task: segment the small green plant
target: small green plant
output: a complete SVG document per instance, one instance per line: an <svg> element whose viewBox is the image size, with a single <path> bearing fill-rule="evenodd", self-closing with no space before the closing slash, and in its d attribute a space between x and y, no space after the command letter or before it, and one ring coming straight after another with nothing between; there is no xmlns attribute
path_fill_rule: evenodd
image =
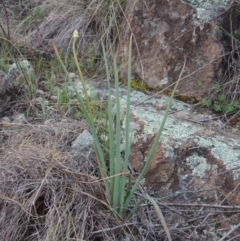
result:
<svg viewBox="0 0 240 241"><path fill-rule="evenodd" d="M215 82L213 86L215 90L219 90L220 86L219 83L216 82L216 84Z"/></svg>
<svg viewBox="0 0 240 241"><path fill-rule="evenodd" d="M9 63L12 56L11 56L9 52L10 52L9 49L9 45L6 40L5 42L3 38L2 40L0 36L1 45L0 43L0 56L1 54L0 63L0 70L6 73L8 72L9 64L11 63Z"/></svg>
<svg viewBox="0 0 240 241"><path fill-rule="evenodd" d="M239 101L235 99L233 100L230 99L226 94L222 93L221 87L219 83L214 83L213 85L213 89L218 93L216 94L215 94L213 98L208 98L203 101L203 106L207 108L212 108L215 112L219 112L228 113L238 109L239 107Z"/></svg>
<svg viewBox="0 0 240 241"><path fill-rule="evenodd" d="M203 106L208 108L212 106L212 102L211 99L205 99L203 102Z"/></svg>
<svg viewBox="0 0 240 241"><path fill-rule="evenodd" d="M41 118L45 120L47 117L47 104L46 100L44 100L40 102L41 107L42 111Z"/></svg>
<svg viewBox="0 0 240 241"><path fill-rule="evenodd" d="M52 70L50 72L46 71L45 76L44 86L46 90L50 93L52 93L54 89L54 74Z"/></svg>
<svg viewBox="0 0 240 241"><path fill-rule="evenodd" d="M90 49L92 50L89 50L87 57L87 66L88 64L87 68L90 70L94 70L95 66L95 62L94 64L96 56L94 49Z"/></svg>
<svg viewBox="0 0 240 241"><path fill-rule="evenodd" d="M159 142L168 114L174 95L182 75L184 68L182 70L173 91L166 109L164 117L149 154L142 171L137 178L134 184L132 182L132 178L128 170L128 164L129 160L131 143L130 118L130 103L131 81L131 55L132 37L130 41L128 64L127 100L125 119L125 138L124 142L125 146L125 154L123 159L121 156L120 144L121 140L121 113L118 70L116 62L116 58L114 58L114 73L115 85L116 107L116 115L114 120L112 111L113 105L111 97L110 80L110 73L105 50L103 43L102 46L105 63L108 88L108 105L107 109L108 115L108 156L104 156L104 150L101 144L101 141L95 128L91 103L87 91L84 79L77 58L75 47L75 43L78 36L77 30L75 31L73 37L73 54L78 72L83 88L85 99L80 95L71 79L67 70L61 59L57 49L54 45L56 55L71 83L74 89L80 106L89 127L94 140L96 157L100 173L104 184L106 195L107 205L117 217L129 219L138 209L142 203L146 200L150 201L155 207L169 240L171 240L171 237L161 211L154 200L147 195L136 204L133 209L129 212L129 206L138 187L143 178L152 159ZM113 124L115 124L115 133L113 129Z"/></svg>
<svg viewBox="0 0 240 241"><path fill-rule="evenodd" d="M227 113L238 110L239 108L240 95L239 94L239 80L238 76L239 76L238 72L239 60L239 55L240 37L239 26L237 22L239 18L239 5L235 5L230 8L229 13L229 24L224 27L226 28L220 27L222 34L227 40L231 46L231 50L227 57L228 59L227 64L223 70L223 75L221 79L219 79L219 83L215 83L213 87L216 92L212 100L212 107L214 111L218 112Z"/></svg>
<svg viewBox="0 0 240 241"><path fill-rule="evenodd" d="M224 107L223 106L223 111L226 113L234 111L238 109L239 107L239 101L237 100L235 100L230 103L226 103Z"/></svg>
<svg viewBox="0 0 240 241"><path fill-rule="evenodd" d="M61 106L65 106L69 107L70 103L69 93L68 92L68 88L66 84L65 83L62 89L63 90L58 90L58 92L57 103L59 107Z"/></svg>
<svg viewBox="0 0 240 241"><path fill-rule="evenodd" d="M213 100L209 99L205 99L203 102L203 106L208 108L211 107L212 107L215 112L219 112L228 113L238 109L239 107L239 101L237 100L229 101L227 100L227 96L224 94L218 94Z"/></svg>
<svg viewBox="0 0 240 241"><path fill-rule="evenodd" d="M1 57L0 62L0 69L4 71L6 74L9 70L9 67L15 65L18 70L19 73L23 79L23 81L21 81L26 97L30 98L31 99L35 94L35 92L37 88L37 83L36 79L37 79L33 69L28 63L29 61L24 60L25 59L20 50L22 48L21 44L12 42L6 38L4 38L0 36L0 53ZM18 59L24 59L21 61Z"/></svg>
<svg viewBox="0 0 240 241"><path fill-rule="evenodd" d="M43 9L40 7L36 7L31 13L29 10L30 15L24 20L24 24L25 26L28 30L33 28L36 24L40 23L44 18L45 17L45 13Z"/></svg>
<svg viewBox="0 0 240 241"><path fill-rule="evenodd" d="M204 84L203 81L198 79L197 82L198 87L203 88L206 86Z"/></svg>

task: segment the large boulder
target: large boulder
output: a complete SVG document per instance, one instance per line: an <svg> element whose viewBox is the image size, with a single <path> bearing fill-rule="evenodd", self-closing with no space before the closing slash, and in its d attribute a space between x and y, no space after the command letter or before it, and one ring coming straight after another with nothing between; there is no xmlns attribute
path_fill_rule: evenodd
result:
<svg viewBox="0 0 240 241"><path fill-rule="evenodd" d="M168 190L172 192L181 192L181 190L187 190L196 191L200 188L209 187L217 187L198 194L196 198L210 199L212 203L217 203L220 197L224 197L233 190L240 180L240 142L239 131L228 127L223 130L224 124L219 116L211 114L204 114L193 110L190 104L187 104L180 101L173 100L173 104L165 126L157 149L145 177L145 184L157 192ZM131 96L131 115L130 126L132 134L132 141L130 161L133 169L136 173L140 173L161 123L169 98L165 96L150 98L146 94L136 91L132 91ZM107 87L103 87L102 82L94 86L88 81L87 88L90 96L95 95L104 97L108 96ZM124 137L126 103L127 97L125 88L119 88L121 98L122 124L123 141ZM240 205L240 199L233 198L234 192L226 197L232 205ZM76 86L80 93L83 93L82 86L77 79ZM111 99L115 101L114 89L113 87ZM68 87L71 92L73 87Z"/></svg>
<svg viewBox="0 0 240 241"><path fill-rule="evenodd" d="M179 205L185 207L202 208L196 216L203 215L207 224L211 218L216 211L209 212L208 208L217 208L231 212L236 208L236 214L240 209L240 197L239 193L240 173L240 143L239 130L233 128L224 124L219 116L194 110L191 105L180 101L173 100L173 104L165 126L159 143L150 165L142 182L148 193L162 200L167 205ZM151 98L146 94L136 91L131 91L131 116L130 120L131 138L132 143L131 150L129 170L133 176L138 175L141 171L145 162L161 123L169 98L165 96ZM239 219L230 214L225 214L223 212L219 214L217 222L222 231L213 230L215 237L208 240L218 240L221 235L231 229L231 225L235 225L239 223ZM126 92L125 88L119 88L121 99L122 147L124 147L125 134ZM94 87L88 80L87 88L90 95L102 97L103 100L108 94L107 87L103 85L103 81ZM83 91L79 80L76 80L76 87L82 95ZM183 221L174 215L172 222L177 225ZM111 97L114 103L116 97L113 87ZM206 232L207 228L199 233ZM72 87L68 88L72 91Z"/></svg>
<svg viewBox="0 0 240 241"><path fill-rule="evenodd" d="M184 61L184 56L186 56L186 66L184 72L184 76L178 89L178 94L183 97L189 97L189 99L201 100L208 95L211 88L221 74L223 47L219 40L221 35L220 26L225 20L224 10L230 1L188 1L174 0L170 1L162 0L157 1L153 0L145 1L138 0L134 1L128 1L126 8L126 17L123 21L121 27L117 52L120 76L125 79L127 75L127 63L129 42L131 34L133 34L133 46L132 53L133 59L132 64L133 78L139 80L144 81L149 87L154 88L162 89L168 86L172 89L173 83L177 80Z"/></svg>

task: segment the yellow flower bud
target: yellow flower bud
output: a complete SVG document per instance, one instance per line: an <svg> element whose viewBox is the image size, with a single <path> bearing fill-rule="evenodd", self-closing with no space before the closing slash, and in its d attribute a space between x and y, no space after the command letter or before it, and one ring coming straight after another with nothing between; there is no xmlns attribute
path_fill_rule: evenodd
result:
<svg viewBox="0 0 240 241"><path fill-rule="evenodd" d="M74 30L73 34L73 38L78 38L79 36L79 35L77 30Z"/></svg>

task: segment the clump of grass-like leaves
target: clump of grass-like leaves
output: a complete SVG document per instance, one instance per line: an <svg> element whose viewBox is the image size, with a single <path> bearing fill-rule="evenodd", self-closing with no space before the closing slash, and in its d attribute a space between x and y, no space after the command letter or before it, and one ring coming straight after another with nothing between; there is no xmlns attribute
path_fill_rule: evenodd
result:
<svg viewBox="0 0 240 241"><path fill-rule="evenodd" d="M119 217L129 219L138 209L145 200L149 200L155 207L169 240L171 239L166 223L160 209L157 205L153 198L147 195L135 205L131 212L128 212L130 204L133 198L134 194L140 183L153 157L163 130L174 95L182 75L183 68L177 81L171 96L165 112L164 117L154 142L144 166L141 172L134 183L132 185L132 179L128 169L131 143L130 141L131 137L130 124L130 103L131 81L131 57L132 39L130 40L128 62L127 100L125 128L126 132L124 141L125 145L124 149L125 153L124 158L121 157L120 143L121 141L121 112L119 88L119 83L118 70L115 57L114 62L114 75L115 85L116 107L116 115L114 120L112 113L112 104L110 82L110 73L105 50L103 43L102 46L106 70L106 74L108 86L108 122L109 126L108 135L109 145L108 147L109 155L105 160L104 152L97 134L94 124L91 105L82 73L78 62L75 48L76 40L78 37L78 32L74 30L73 39L73 54L78 72L83 88L85 99L79 94L70 77L69 79L76 93L78 101L89 127L94 140L96 156L101 177L104 183L106 199L111 210ZM66 74L69 76L68 72L61 59L56 47L55 48L55 52ZM115 123L115 132L112 127ZM110 160L109 166L106 160Z"/></svg>

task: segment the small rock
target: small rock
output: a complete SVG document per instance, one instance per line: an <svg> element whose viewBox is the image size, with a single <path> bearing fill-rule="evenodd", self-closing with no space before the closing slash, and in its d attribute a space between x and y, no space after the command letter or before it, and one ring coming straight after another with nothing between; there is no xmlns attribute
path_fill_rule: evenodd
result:
<svg viewBox="0 0 240 241"><path fill-rule="evenodd" d="M74 73L69 73L70 78L72 79L76 78L76 74Z"/></svg>
<svg viewBox="0 0 240 241"><path fill-rule="evenodd" d="M20 94L23 86L24 80L27 76L27 78L34 76L34 70L30 62L26 60L16 63L12 64L9 69L7 74L3 73L5 72L0 71L0 113L3 113L9 105L11 100L16 99L16 96Z"/></svg>
<svg viewBox="0 0 240 241"><path fill-rule="evenodd" d="M4 116L1 120L1 124L3 124L3 125L11 123L11 122L10 118L5 116L5 118Z"/></svg>
<svg viewBox="0 0 240 241"><path fill-rule="evenodd" d="M23 74L27 75L27 77L34 75L34 71L33 67L29 61L28 60L24 60L18 63L18 64L16 63L12 64L9 69L8 74L8 75L11 79L12 76L15 80L16 76L18 76Z"/></svg>
<svg viewBox="0 0 240 241"><path fill-rule="evenodd" d="M82 149L93 144L94 142L92 135L86 130L84 130L72 143L72 148L77 149L79 148Z"/></svg>
<svg viewBox="0 0 240 241"><path fill-rule="evenodd" d="M27 120L24 114L19 114L14 116L13 117L13 123L22 124L27 123Z"/></svg>
<svg viewBox="0 0 240 241"><path fill-rule="evenodd" d="M39 89L37 89L36 92L36 94L40 95L44 95L45 93L45 92Z"/></svg>
<svg viewBox="0 0 240 241"><path fill-rule="evenodd" d="M44 103L44 105L48 105L49 101L44 98L40 97L38 97L32 100L32 101L34 104L42 106Z"/></svg>

